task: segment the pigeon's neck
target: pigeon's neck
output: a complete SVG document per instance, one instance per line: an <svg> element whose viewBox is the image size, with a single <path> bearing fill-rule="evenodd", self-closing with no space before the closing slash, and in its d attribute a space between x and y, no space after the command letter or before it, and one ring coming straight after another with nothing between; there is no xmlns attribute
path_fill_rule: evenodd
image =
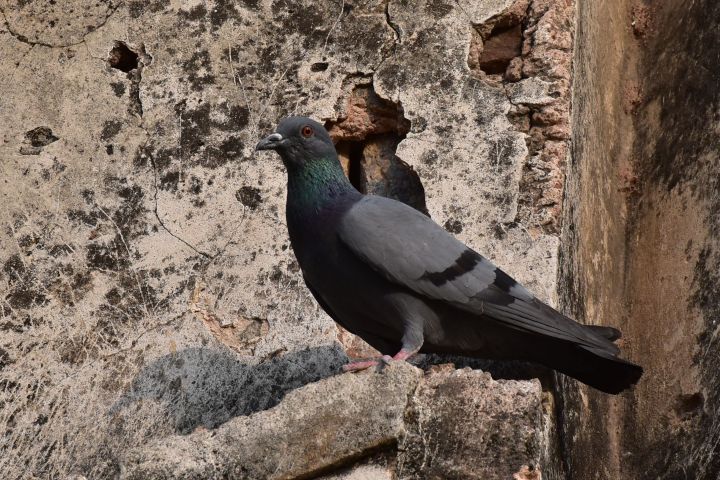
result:
<svg viewBox="0 0 720 480"><path fill-rule="evenodd" d="M340 198L349 195L360 195L346 177L338 160L335 156L334 158L317 159L300 166L291 166L288 170L288 210L305 211L316 211L337 202Z"/></svg>

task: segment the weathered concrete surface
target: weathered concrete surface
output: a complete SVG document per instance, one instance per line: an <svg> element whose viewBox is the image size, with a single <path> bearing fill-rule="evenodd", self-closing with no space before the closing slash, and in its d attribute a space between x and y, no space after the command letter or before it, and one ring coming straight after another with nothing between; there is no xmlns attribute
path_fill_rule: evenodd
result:
<svg viewBox="0 0 720 480"><path fill-rule="evenodd" d="M614 325L623 331L623 350L630 359L646 366L639 358L634 358L629 349L635 341L626 331L622 320L626 315L623 299L625 284L622 280L625 261L625 232L629 206L622 188L622 173L632 158L632 117L624 111L619 91L635 77L634 65L626 51L634 46L629 37L626 2L607 2L601 3L578 1L578 22L574 63L575 73L573 88L573 156L567 172L567 188L561 262L560 305L583 323ZM569 478L623 478L619 469L622 456L615 441L610 438L619 427L615 407L622 400L592 393L582 387L561 382L563 406L561 423L566 444L571 446L567 457ZM617 42L601 41L606 35ZM646 369L641 385L649 373Z"/></svg>
<svg viewBox="0 0 720 480"><path fill-rule="evenodd" d="M391 447L403 433L406 404L422 375L421 371L407 364L398 363L390 366L381 374L367 371L357 375L343 375L312 384L292 392L275 408L249 416L231 420L218 429L164 439L131 452L122 461L121 478L134 479L156 478L161 479L189 478L206 479L214 478L273 479L311 477L334 466L347 464L372 452Z"/></svg>
<svg viewBox="0 0 720 480"><path fill-rule="evenodd" d="M541 455L547 439L541 434L543 421L539 383L535 381L494 381L489 374L468 369L456 370L450 364L433 369L420 385L410 402L408 414L408 432L400 444L401 453L398 463L398 478L438 479L479 479L508 478L524 466L540 471L546 466L541 464Z"/></svg>
<svg viewBox="0 0 720 480"><path fill-rule="evenodd" d="M570 479L660 478L665 479L717 479L720 475L720 457L718 453L720 406L718 336L720 250L718 121L720 69L718 63L720 4L711 1L681 2L581 1L579 7L575 70L573 166L568 174L568 228L563 244L562 301L573 314L589 323L609 323L623 330L623 349L627 356L645 367L645 374L634 390L614 399L575 385L565 384L563 418Z"/></svg>
<svg viewBox="0 0 720 480"><path fill-rule="evenodd" d="M544 299L553 299L558 239L554 234L525 225L517 213L528 152L525 135L507 117L513 107L504 86L471 70L468 60L475 29L514 6L510 0L414 3L412 9L402 2L212 1L45 2L0 1L0 294L0 425L6 433L0 442L0 469L8 478L118 475L118 458L130 446L202 427L215 428L232 418L272 407L291 389L336 373L345 359L334 323L321 312L304 287L286 235L283 215L284 173L277 159L255 155L253 145L284 115L302 112L330 122L340 121L348 98L356 85L369 85L387 102L395 103L410 126L405 138L398 131L395 154L418 173L432 218L501 265ZM525 89L521 101L538 105L547 100L544 91ZM374 150L386 159L386 143Z"/></svg>
<svg viewBox="0 0 720 480"><path fill-rule="evenodd" d="M423 181L431 216L462 239L509 268L543 298L552 298L554 287L540 272L555 271L557 240L555 236L532 232L517 222L521 178L528 152L524 134L512 127L507 118L512 106L501 83L493 81L468 68L470 43L478 26L490 21L513 7L514 1L505 1L490 5L494 2L461 2L455 7L434 2L390 3L388 12L399 33L395 53L384 61L374 76L374 85L380 95L401 103L413 127L397 148L397 156L415 169ZM443 197L443 202L431 201Z"/></svg>
<svg viewBox="0 0 720 480"><path fill-rule="evenodd" d="M493 381L489 374L468 369L456 370L450 365L437 368L424 378L420 370L405 363L395 361L381 373L369 371L354 375L347 374L318 382L293 391L274 409L231 420L218 429L163 439L131 451L122 460L121 479L211 479L215 478L268 479L311 478L323 471L350 463L379 450L388 450L398 457L382 465L368 464L330 478L367 479L391 478L406 479L506 479L523 470L541 471L540 459L544 444L540 387L537 381Z"/></svg>

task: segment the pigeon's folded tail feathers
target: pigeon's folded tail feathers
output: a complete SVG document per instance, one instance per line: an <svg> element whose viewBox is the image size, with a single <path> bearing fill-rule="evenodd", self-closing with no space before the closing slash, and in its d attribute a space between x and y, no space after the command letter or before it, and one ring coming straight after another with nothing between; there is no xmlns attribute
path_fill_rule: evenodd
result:
<svg viewBox="0 0 720 480"><path fill-rule="evenodd" d="M564 374L574 378L581 382L606 393L617 394L629 388L639 380L643 373L642 367L612 355L604 355L586 348L575 346L573 352L564 352L562 348L551 350L542 363ZM575 361L567 361L570 357Z"/></svg>
<svg viewBox="0 0 720 480"><path fill-rule="evenodd" d="M613 341L620 339L622 335L621 334L620 330L612 327L596 325L586 325L587 329L588 328L598 335L608 340Z"/></svg>

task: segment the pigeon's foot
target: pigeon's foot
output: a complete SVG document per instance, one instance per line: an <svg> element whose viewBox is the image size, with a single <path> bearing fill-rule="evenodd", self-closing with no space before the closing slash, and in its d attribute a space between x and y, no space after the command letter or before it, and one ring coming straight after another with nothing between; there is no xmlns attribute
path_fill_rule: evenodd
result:
<svg viewBox="0 0 720 480"><path fill-rule="evenodd" d="M355 372L367 369L373 367L377 367L379 372L393 361L406 361L418 352L417 350L413 351L402 349L394 356L384 355L382 357L353 362L347 364L342 367L344 372Z"/></svg>
<svg viewBox="0 0 720 480"><path fill-rule="evenodd" d="M348 363L341 368L345 372L355 372L364 370L379 365L380 361L376 359L371 360L366 360Z"/></svg>
<svg viewBox="0 0 720 480"><path fill-rule="evenodd" d="M407 360L416 354L419 349L419 348L415 350L409 350L401 349L396 355L391 358L394 360Z"/></svg>
<svg viewBox="0 0 720 480"><path fill-rule="evenodd" d="M412 351L406 350L402 348L398 353L393 356L388 355L384 355L379 359L382 363L381 367L386 365L390 365L391 362L396 361L406 361L416 354L418 350Z"/></svg>

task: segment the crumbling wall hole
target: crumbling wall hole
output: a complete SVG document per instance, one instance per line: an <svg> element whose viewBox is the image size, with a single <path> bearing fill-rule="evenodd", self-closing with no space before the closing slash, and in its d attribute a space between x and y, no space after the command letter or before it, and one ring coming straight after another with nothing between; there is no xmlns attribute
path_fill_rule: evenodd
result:
<svg viewBox="0 0 720 480"><path fill-rule="evenodd" d="M522 44L522 31L520 23L506 27L497 24L492 30L488 37L484 41L484 47L478 58L478 67L487 74L504 74L513 59L520 56Z"/></svg>
<svg viewBox="0 0 720 480"><path fill-rule="evenodd" d="M107 61L110 67L120 70L127 73L138 68L139 62L139 57L138 53L129 48L129 47L125 42L119 41L115 41L114 47L110 50Z"/></svg>
<svg viewBox="0 0 720 480"><path fill-rule="evenodd" d="M418 175L412 167L398 158L395 153L399 144L406 136L410 129L410 122L405 116L401 105L382 98L375 92L371 82L361 79L358 83L351 85L337 121L327 121L325 125L333 139L345 172L352 184L362 193L379 195L395 199L407 204L428 215L426 204L424 188Z"/></svg>
<svg viewBox="0 0 720 480"><path fill-rule="evenodd" d="M480 77L493 76L499 76L506 81L518 81L522 75L522 62L524 33L527 28L530 5L530 0L518 0L504 11L480 24L473 24L468 63L470 70Z"/></svg>

